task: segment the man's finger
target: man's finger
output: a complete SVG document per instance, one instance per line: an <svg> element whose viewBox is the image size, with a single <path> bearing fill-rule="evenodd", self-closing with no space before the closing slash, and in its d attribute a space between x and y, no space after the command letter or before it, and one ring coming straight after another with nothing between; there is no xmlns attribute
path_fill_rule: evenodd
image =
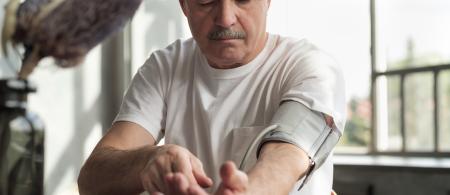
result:
<svg viewBox="0 0 450 195"><path fill-rule="evenodd" d="M194 185L196 186L190 186L188 189L188 195L208 195L208 193L198 185Z"/></svg>
<svg viewBox="0 0 450 195"><path fill-rule="evenodd" d="M167 188L167 192L164 192L169 195L176 194L175 187L174 187L175 185L173 177L174 179L174 173L168 173L164 178L164 180L166 184Z"/></svg>
<svg viewBox="0 0 450 195"><path fill-rule="evenodd" d="M150 169L153 176L151 177L152 179L152 181L151 181L155 188L155 190L163 192L167 191L165 190L166 186L163 180L163 177L161 177L160 173L157 167L153 166L155 167L151 167L151 169Z"/></svg>
<svg viewBox="0 0 450 195"><path fill-rule="evenodd" d="M204 171L203 168L201 161L196 158L197 157L192 156L191 155L190 160L192 167L192 172L196 180L199 185L205 188L212 186L213 183L211 178L208 177Z"/></svg>
<svg viewBox="0 0 450 195"><path fill-rule="evenodd" d="M179 173L175 173L174 176L174 180L175 186L174 186L179 194L186 193L189 186L189 184L186 178L183 174Z"/></svg>
<svg viewBox="0 0 450 195"><path fill-rule="evenodd" d="M182 158L178 158L174 163L175 166L173 168L175 172L180 172L185 175L190 185L196 185L198 184L193 174L192 167L192 166L189 159ZM189 158L188 156L187 158Z"/></svg>
<svg viewBox="0 0 450 195"><path fill-rule="evenodd" d="M150 181L146 181L144 182L143 180L143 184L142 184L145 190L150 193L153 193L157 192L157 188L155 184Z"/></svg>
<svg viewBox="0 0 450 195"><path fill-rule="evenodd" d="M248 179L247 175L243 172L237 169L234 163L230 161L228 161L222 165L220 172L222 180L222 184L225 188L230 189L233 191L244 191L247 189L248 183Z"/></svg>
<svg viewBox="0 0 450 195"><path fill-rule="evenodd" d="M234 195L234 193L229 189L225 189L221 195Z"/></svg>
<svg viewBox="0 0 450 195"><path fill-rule="evenodd" d="M185 176L181 173L174 173L176 174L169 173L165 178L166 181L169 187L168 188L168 194L171 195L181 195L189 193L187 192L189 185L189 184Z"/></svg>
<svg viewBox="0 0 450 195"><path fill-rule="evenodd" d="M141 183L143 187L145 190L146 191L150 193L158 191L158 189L154 182L153 184L153 182L151 178L150 180L151 177L148 175L142 175L141 178Z"/></svg>

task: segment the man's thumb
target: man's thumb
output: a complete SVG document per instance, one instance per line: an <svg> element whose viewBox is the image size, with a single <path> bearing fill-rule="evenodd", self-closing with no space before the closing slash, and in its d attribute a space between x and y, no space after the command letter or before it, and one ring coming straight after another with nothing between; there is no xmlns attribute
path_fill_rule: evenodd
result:
<svg viewBox="0 0 450 195"><path fill-rule="evenodd" d="M222 180L222 186L223 184L225 188L228 188L234 191L234 190L241 191L245 191L248 185L248 176L243 172L237 169L237 168L233 162L229 161L225 163L224 163L221 168L220 173Z"/></svg>

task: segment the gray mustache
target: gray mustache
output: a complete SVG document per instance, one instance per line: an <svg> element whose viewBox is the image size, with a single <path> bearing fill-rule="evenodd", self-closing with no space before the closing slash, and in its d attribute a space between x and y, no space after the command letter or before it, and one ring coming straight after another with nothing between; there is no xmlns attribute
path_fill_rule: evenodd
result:
<svg viewBox="0 0 450 195"><path fill-rule="evenodd" d="M244 32L238 31L234 31L230 29L220 29L209 33L208 38L211 40L215 40L232 39L245 39L246 37L246 33Z"/></svg>

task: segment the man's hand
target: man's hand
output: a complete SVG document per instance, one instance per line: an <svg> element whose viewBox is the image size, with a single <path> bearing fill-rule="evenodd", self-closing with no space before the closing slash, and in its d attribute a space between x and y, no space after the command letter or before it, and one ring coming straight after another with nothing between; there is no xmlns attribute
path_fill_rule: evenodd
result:
<svg viewBox="0 0 450 195"><path fill-rule="evenodd" d="M160 146L154 150L155 154L150 158L145 167L140 174L142 184L145 190L152 194L164 193L165 194L172 194L169 187L171 185L165 182L165 176L177 172L185 178L186 185L179 185L177 189L181 192L186 192L188 187L186 186L195 186L208 187L212 186L212 181L204 172L201 161L186 149L176 145L168 145Z"/></svg>
<svg viewBox="0 0 450 195"><path fill-rule="evenodd" d="M222 165L220 172L221 177L222 181L217 192L216 191L216 195L239 195L250 194L248 193L249 187L249 183L247 174L237 169L236 165L233 162L229 161Z"/></svg>
<svg viewBox="0 0 450 195"><path fill-rule="evenodd" d="M249 195L249 185L248 178L247 174L237 169L237 168L233 162L228 161L222 165L220 172L222 182L219 187L215 194L216 195ZM169 187L170 186L168 195L209 195L206 191L198 185L191 185L189 186L187 177L180 173L176 173L174 174L168 174L165 179Z"/></svg>
<svg viewBox="0 0 450 195"><path fill-rule="evenodd" d="M221 168L220 174L222 181L215 195L230 195L271 194L288 194L292 189L299 178L303 177L308 169L309 160L307 154L297 147L291 144L280 142L267 142L263 147L260 153L260 157L257 162L247 174L237 169L235 165L231 162L226 162ZM199 185L189 185L186 177L182 174L173 174L166 177L166 182L173 191L167 195L209 195Z"/></svg>

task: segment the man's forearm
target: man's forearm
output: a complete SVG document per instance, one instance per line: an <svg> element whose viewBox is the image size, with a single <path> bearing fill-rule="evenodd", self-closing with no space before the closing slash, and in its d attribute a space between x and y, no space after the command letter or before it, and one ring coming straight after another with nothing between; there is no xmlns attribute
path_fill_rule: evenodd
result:
<svg viewBox="0 0 450 195"><path fill-rule="evenodd" d="M309 165L309 160L307 154L299 148L291 144L280 142L270 142L265 144L261 150L258 161L248 174L249 178L251 194L287 194L291 191L298 179L305 175Z"/></svg>
<svg viewBox="0 0 450 195"><path fill-rule="evenodd" d="M78 180L79 190L81 195L100 194L138 194L144 190L140 181L139 174L152 154L154 147L149 145L133 150L118 150L110 147L104 148L96 148L82 168Z"/></svg>

